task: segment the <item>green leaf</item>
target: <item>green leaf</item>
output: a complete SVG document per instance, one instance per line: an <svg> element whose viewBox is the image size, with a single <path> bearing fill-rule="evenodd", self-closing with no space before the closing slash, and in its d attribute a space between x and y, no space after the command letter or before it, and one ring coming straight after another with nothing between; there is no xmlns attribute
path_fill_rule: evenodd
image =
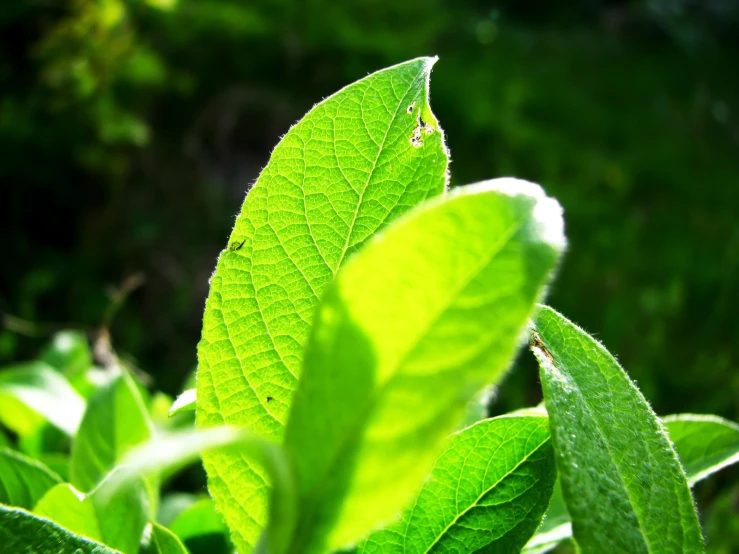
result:
<svg viewBox="0 0 739 554"><path fill-rule="evenodd" d="M153 429L146 407L135 383L126 371L122 371L119 375L96 391L90 399L78 433L73 442L71 455L70 468L71 483L77 488L83 491L89 491L121 460L124 455L134 447L150 439Z"/></svg>
<svg viewBox="0 0 739 554"><path fill-rule="evenodd" d="M499 179L457 189L445 199L430 202L386 230L360 252L340 272L323 297L306 351L305 365L288 424L285 444L297 469L301 514L290 552L314 552L345 547L399 512L427 475L447 437L462 421L467 403L488 384L499 380L516 350L526 324L564 245L560 206L535 185L512 179Z"/></svg>
<svg viewBox="0 0 739 554"><path fill-rule="evenodd" d="M192 505L198 500L198 496L191 493L175 492L164 494L161 500L158 510L156 522L166 527L170 527L172 523L179 514Z"/></svg>
<svg viewBox="0 0 739 554"><path fill-rule="evenodd" d="M196 408L196 389L188 389L178 396L173 403L169 411L169 418L177 414L190 411L194 411Z"/></svg>
<svg viewBox="0 0 739 554"><path fill-rule="evenodd" d="M3 447L0 451L0 503L7 504L28 509L32 509L40 498L51 488L61 482L61 478L39 462Z"/></svg>
<svg viewBox="0 0 739 554"><path fill-rule="evenodd" d="M717 416L689 414L681 414L665 417L663 421L688 476L688 480L691 485L730 465L739 462L739 425Z"/></svg>
<svg viewBox="0 0 739 554"><path fill-rule="evenodd" d="M482 421L452 436L419 494L396 523L371 535L359 548L359 554L408 554L435 553L463 554L483 551L494 552L519 552L536 530L547 507L556 476L555 464L546 416L504 416Z"/></svg>
<svg viewBox="0 0 739 554"><path fill-rule="evenodd" d="M132 480L113 491L107 491L106 487L117 478L114 471L94 490L86 495L78 491L71 484L60 484L51 489L43 496L34 509L37 515L48 518L72 532L103 543L126 554L137 554L142 535L148 520L150 507L148 486L142 479Z"/></svg>
<svg viewBox="0 0 739 554"><path fill-rule="evenodd" d="M535 320L535 329L531 344L540 365L540 373L565 500L572 519L574 536L583 552L676 553L686 554L704 552L702 536L688 482L675 452L661 424L642 395L607 350L582 330L548 307L542 307Z"/></svg>
<svg viewBox="0 0 739 554"><path fill-rule="evenodd" d="M372 74L319 103L283 137L244 203L227 247L219 258L206 305L201 342L198 348L197 425L210 427L225 424L244 427L265 438L281 440L301 366L303 350L318 299L342 263L379 229L426 198L441 194L445 188L448 158L441 131L428 105L428 80L435 59L420 58ZM267 520L268 482L263 471L241 459L216 454L204 456L210 490L232 530L240 553L249 554ZM248 507L231 501L233 491L249 499Z"/></svg>
<svg viewBox="0 0 739 554"><path fill-rule="evenodd" d="M93 366L92 355L85 333L80 331L66 330L55 334L51 342L41 353L40 359L65 374L68 378L82 374Z"/></svg>
<svg viewBox="0 0 739 554"><path fill-rule="evenodd" d="M0 543L3 547L3 552L14 553L43 554L117 554L113 551L105 546L75 535L51 521L36 516L22 509L8 507L0 505Z"/></svg>
<svg viewBox="0 0 739 554"><path fill-rule="evenodd" d="M295 491L292 470L281 447L257 437L244 430L224 426L203 430L196 430L160 435L153 440L136 448L125 457L107 488L108 494L121 488L131 480L143 475L159 474L169 472L195 460L201 453L229 448L231 456L247 458L268 475L273 484L269 516L272 523L266 535L262 538L269 552L280 552L282 541L289 539L289 531L293 528L295 517ZM229 500L233 503L243 502L241 497L235 495Z"/></svg>
<svg viewBox="0 0 739 554"><path fill-rule="evenodd" d="M70 436L75 435L85 409L85 401L70 385L66 379L46 363L39 361L32 362L3 369L0 373L0 420L7 427L20 435L27 435L38 431L45 420Z"/></svg>
<svg viewBox="0 0 739 554"><path fill-rule="evenodd" d="M191 554L219 552L225 552L231 550L228 530L222 518L216 511L213 501L209 498L202 498L181 512L169 527L183 542L187 547Z"/></svg>
<svg viewBox="0 0 739 554"><path fill-rule="evenodd" d="M523 550L524 554L542 554L553 549L561 542L571 537L572 535L571 521L562 492L560 479L558 478L555 484L552 496L545 517L536 533L526 545L526 548Z"/></svg>
<svg viewBox="0 0 739 554"><path fill-rule="evenodd" d="M140 554L188 554L187 550L180 540L173 532L157 523L151 523L148 540L144 546L140 550Z"/></svg>
<svg viewBox="0 0 739 554"><path fill-rule="evenodd" d="M711 415L680 414L668 416L662 419L685 470L690 486L739 460L739 427L736 423ZM571 521L558 483L555 487L551 502L544 521L534 538L527 544L526 554L532 554L549 551L534 549L547 544L551 550L561 541L572 536Z"/></svg>

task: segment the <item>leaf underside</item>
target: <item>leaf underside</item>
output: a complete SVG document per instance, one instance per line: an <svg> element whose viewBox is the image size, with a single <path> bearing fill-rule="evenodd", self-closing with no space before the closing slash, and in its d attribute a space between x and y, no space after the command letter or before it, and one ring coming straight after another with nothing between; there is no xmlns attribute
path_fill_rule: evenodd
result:
<svg viewBox="0 0 739 554"><path fill-rule="evenodd" d="M244 427L263 437L280 440L302 361L302 350L318 298L337 270L373 233L426 198L441 194L445 188L448 159L442 133L428 106L428 81L433 59L425 58L394 66L352 84L316 106L284 136L245 201L227 246L219 259L206 305L202 337L198 348L199 364L197 379L197 423L200 427L227 424ZM266 521L268 484L263 470L242 457L221 453L204 456L210 491L233 532L234 541L242 554L250 553Z"/></svg>

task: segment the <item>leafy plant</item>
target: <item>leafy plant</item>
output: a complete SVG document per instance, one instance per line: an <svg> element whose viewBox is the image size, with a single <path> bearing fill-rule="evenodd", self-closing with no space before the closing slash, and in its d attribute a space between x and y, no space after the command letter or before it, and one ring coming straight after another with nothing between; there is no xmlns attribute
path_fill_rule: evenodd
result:
<svg viewBox="0 0 739 554"><path fill-rule="evenodd" d="M582 552L704 552L703 538L690 485L739 460L739 425L711 416L673 416L660 420L622 368L600 344L551 308L538 306L566 245L560 205L535 184L506 177L446 191L448 157L443 134L429 106L429 75L435 59L421 58L369 75L318 104L284 136L247 198L212 278L198 354L197 386L174 401L149 393L121 363L95 369L85 341L67 334L67 353L54 351L56 339L41 360L0 373L0 422L15 435L0 453L0 538L9 551L172 554L232 549L226 529L239 553L291 554L353 551L359 554L407 552L546 552L565 540L575 540ZM498 384L527 337L540 366L545 405L490 419L480 417L481 393ZM180 468L203 455L211 499L160 493L161 486ZM197 429L175 431L160 415L166 411L189 427L195 409Z"/></svg>

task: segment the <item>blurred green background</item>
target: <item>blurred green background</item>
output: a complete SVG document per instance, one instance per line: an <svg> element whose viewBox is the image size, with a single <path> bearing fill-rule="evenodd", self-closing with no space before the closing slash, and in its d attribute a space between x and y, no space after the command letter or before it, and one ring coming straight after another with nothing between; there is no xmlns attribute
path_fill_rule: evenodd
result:
<svg viewBox="0 0 739 554"><path fill-rule="evenodd" d="M100 327L108 329L116 352L152 377L154 386L175 395L196 363L195 351L208 280L248 188L281 135L317 101L367 73L419 55L440 55L432 77L432 106L448 137L453 186L507 174L539 182L564 205L571 245L548 302L598 337L619 358L659 414L682 412L715 413L739 421L739 81L739 3L735 0L574 0L569 2L453 0L258 0L16 0L0 6L0 231L2 238L0 365L32 358L59 328L81 329L95 342ZM739 512L739 473L735 470L698 487L697 498L716 498L717 513L706 515L714 552L739 552L727 530ZM492 406L494 414L539 402L541 395L532 361L523 355Z"/></svg>

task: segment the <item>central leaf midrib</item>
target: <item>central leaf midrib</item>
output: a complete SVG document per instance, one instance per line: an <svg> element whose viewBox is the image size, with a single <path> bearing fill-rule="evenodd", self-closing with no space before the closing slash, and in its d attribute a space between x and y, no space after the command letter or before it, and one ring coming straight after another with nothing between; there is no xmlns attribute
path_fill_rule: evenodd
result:
<svg viewBox="0 0 739 554"><path fill-rule="evenodd" d="M433 542L424 550L424 554L428 554L433 548L460 519L472 509L477 506L484 496L497 487L501 482L512 474L545 444L551 439L548 435L546 438L533 449L512 468L499 478L496 482L486 489L466 508L454 517L454 519L441 531ZM492 457L488 464L492 463Z"/></svg>

